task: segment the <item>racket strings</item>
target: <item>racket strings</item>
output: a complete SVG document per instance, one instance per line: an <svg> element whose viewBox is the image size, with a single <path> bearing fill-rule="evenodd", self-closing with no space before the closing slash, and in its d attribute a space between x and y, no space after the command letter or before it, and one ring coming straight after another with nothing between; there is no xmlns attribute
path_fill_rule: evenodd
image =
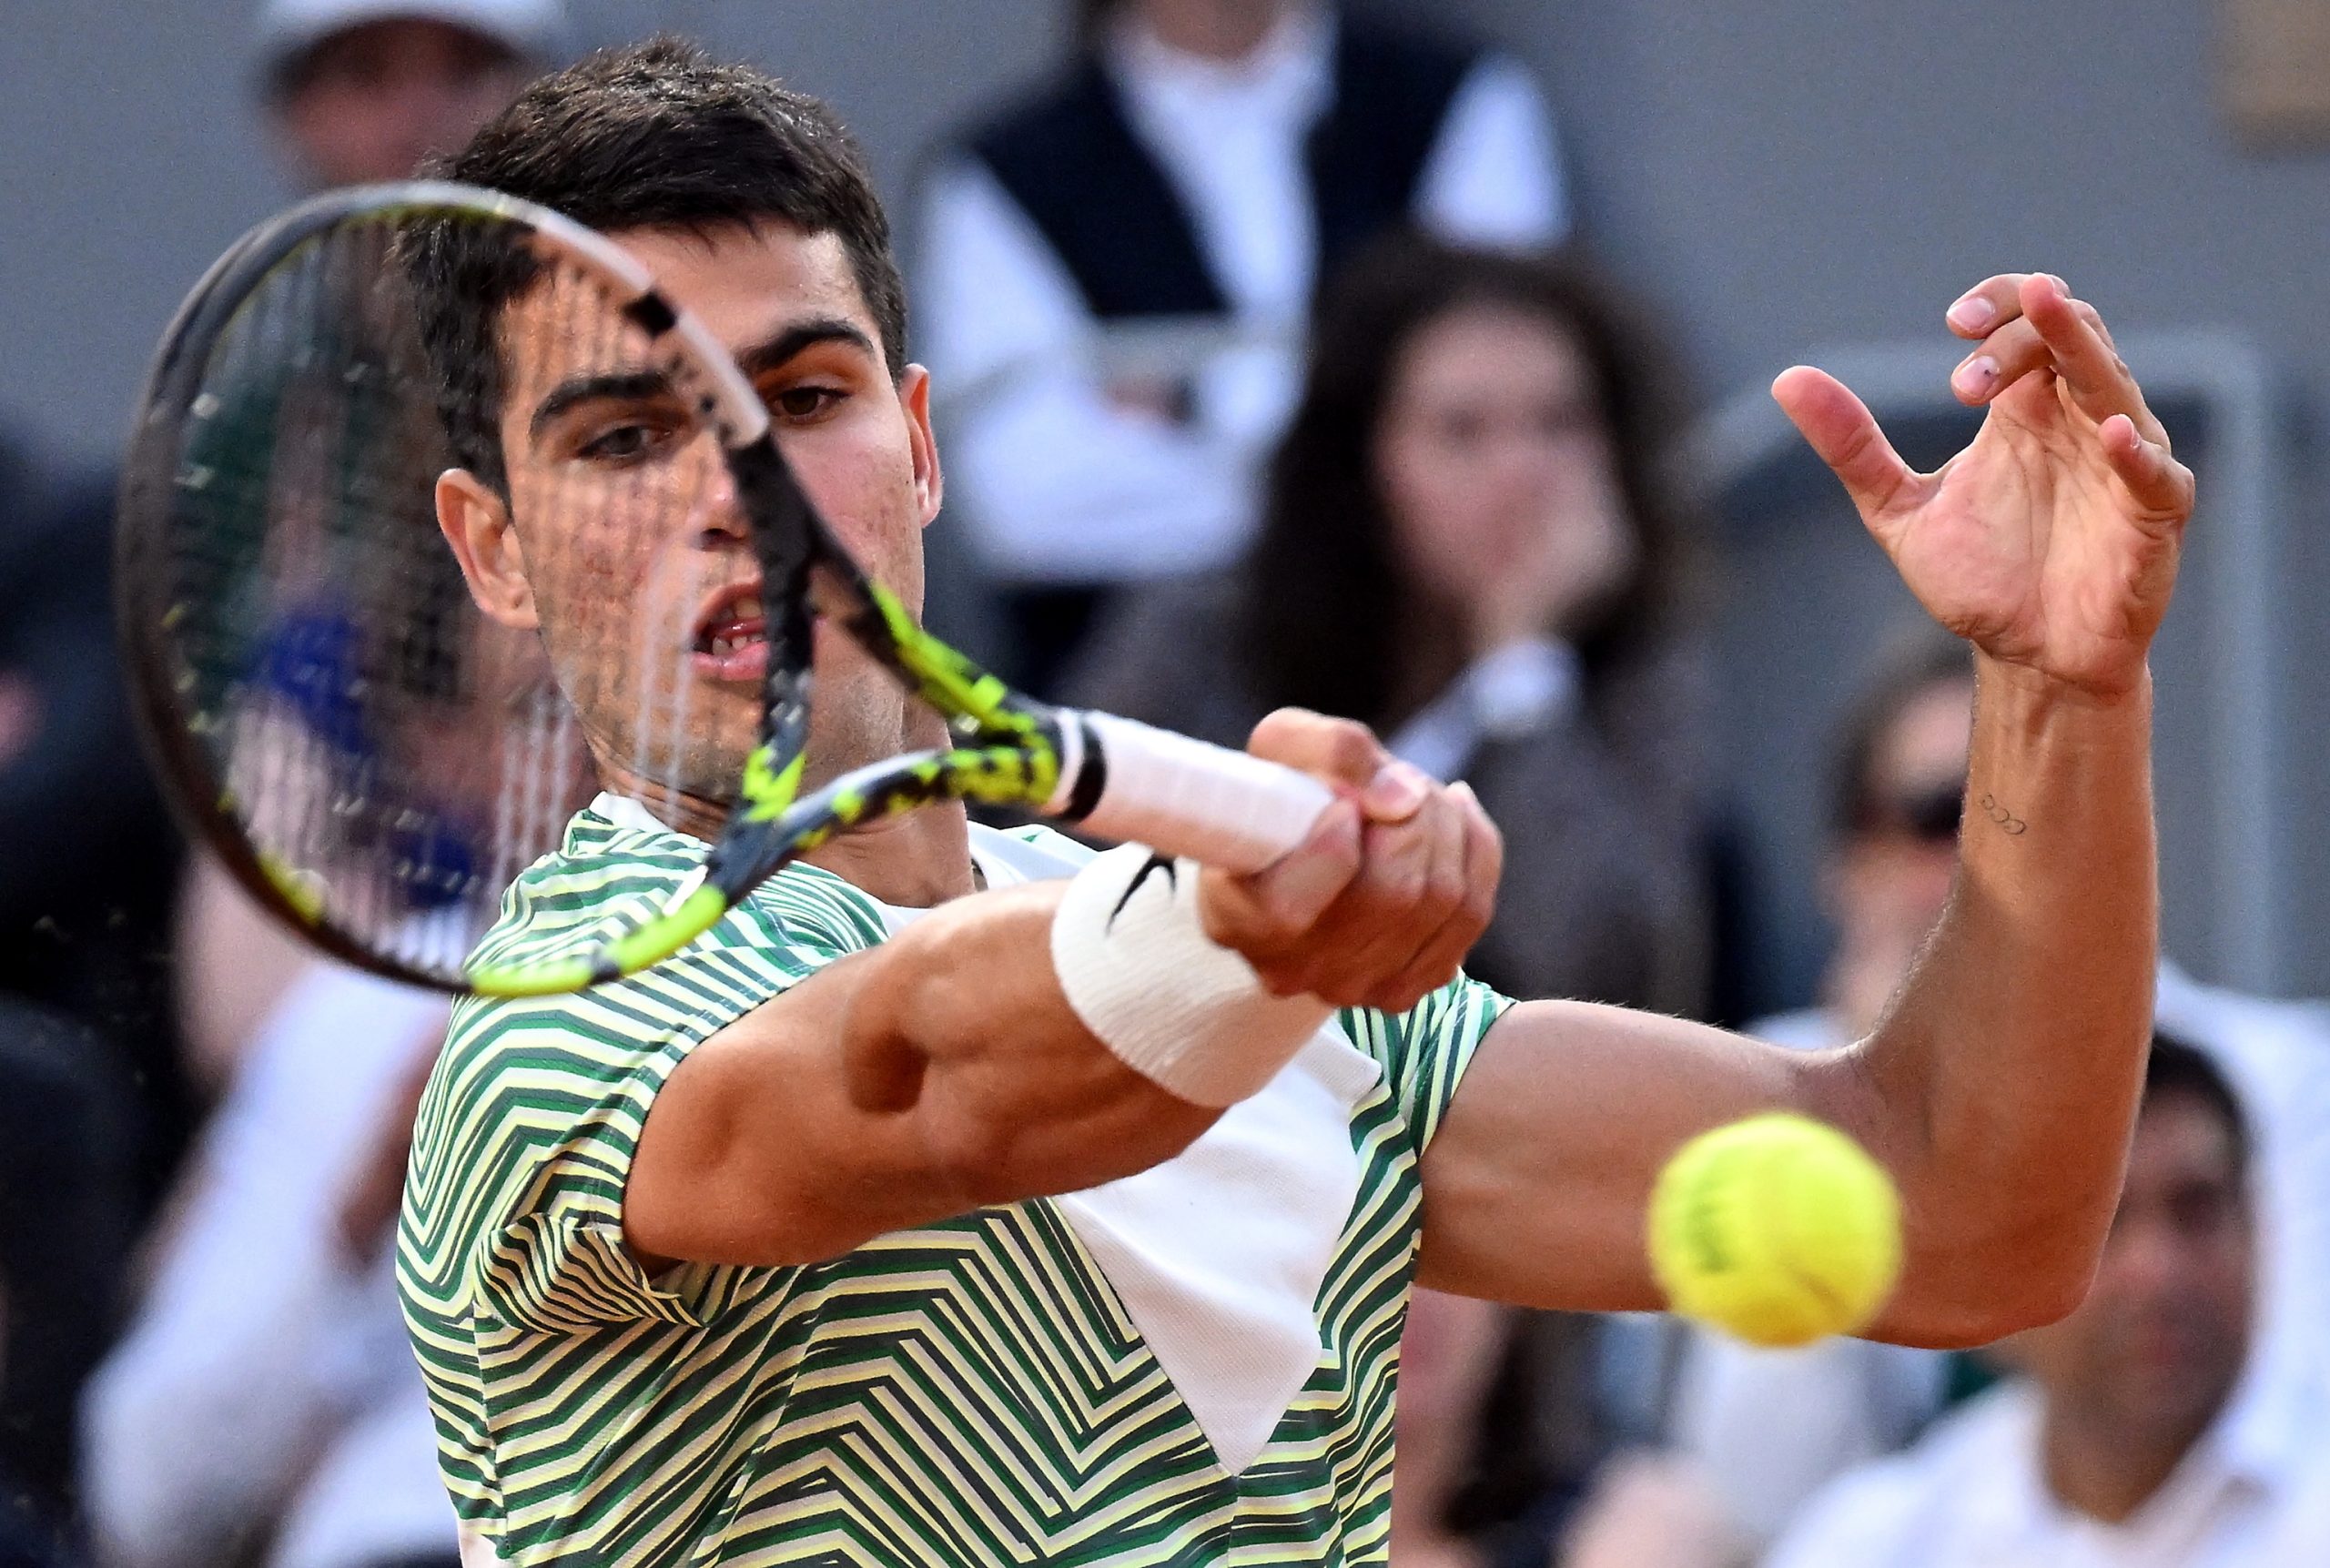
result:
<svg viewBox="0 0 2330 1568"><path fill-rule="evenodd" d="M185 411L160 602L183 721L265 871L299 908L311 908L361 946L450 980L498 907L502 887L558 842L593 780L578 724L558 690L539 635L493 623L476 608L435 520L434 484L456 462L444 416L448 389L421 342L419 316L393 223L370 216L324 229L281 260L249 291L213 345ZM610 299L577 271L559 290L572 299L561 331L587 356L613 357L623 328ZM585 498L550 493L546 505L572 512Z"/></svg>

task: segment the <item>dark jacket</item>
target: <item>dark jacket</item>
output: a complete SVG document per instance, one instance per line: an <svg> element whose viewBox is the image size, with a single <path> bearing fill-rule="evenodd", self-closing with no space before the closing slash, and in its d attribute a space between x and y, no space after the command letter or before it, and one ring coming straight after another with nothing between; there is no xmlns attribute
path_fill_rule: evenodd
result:
<svg viewBox="0 0 2330 1568"><path fill-rule="evenodd" d="M1515 997L1564 996L1690 1014L1703 1004L1708 945L1700 802L1700 718L1690 660L1679 652L1642 661L1589 686L1572 713L1527 734L1482 744L1464 775L1504 837L1505 861L1496 918L1465 966L1470 973ZM1062 689L1072 702L1125 714L1227 745L1240 746L1267 707L1236 658L1233 575L1210 574L1144 589L1108 627Z"/></svg>

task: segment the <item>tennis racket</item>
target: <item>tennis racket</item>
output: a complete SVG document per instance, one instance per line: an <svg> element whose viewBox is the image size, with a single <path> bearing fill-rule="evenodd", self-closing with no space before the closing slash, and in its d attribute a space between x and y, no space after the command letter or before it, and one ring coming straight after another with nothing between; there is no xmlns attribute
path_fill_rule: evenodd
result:
<svg viewBox="0 0 2330 1568"><path fill-rule="evenodd" d="M542 207L471 187L412 182L337 192L296 207L240 239L195 288L167 332L143 395L121 499L117 604L132 689L166 791L187 823L267 907L334 956L389 976L458 993L511 996L563 993L653 966L704 932L774 872L842 833L937 800L1005 804L1238 871L1257 871L1301 842L1332 795L1305 774L1115 716L1054 707L1017 692L918 626L905 602L863 572L809 501L777 449L770 410L730 352L614 243ZM604 916L569 947L481 970L470 956L520 871L559 846L567 821L609 778L643 781L729 803L724 824L699 869L670 895L607 888ZM947 720L948 742L816 782L810 750L812 627L822 620ZM440 526L441 474L468 475L455 503L504 508L532 583L562 586L565 619L485 609ZM609 551L647 540L648 570L623 582L594 577Z"/></svg>

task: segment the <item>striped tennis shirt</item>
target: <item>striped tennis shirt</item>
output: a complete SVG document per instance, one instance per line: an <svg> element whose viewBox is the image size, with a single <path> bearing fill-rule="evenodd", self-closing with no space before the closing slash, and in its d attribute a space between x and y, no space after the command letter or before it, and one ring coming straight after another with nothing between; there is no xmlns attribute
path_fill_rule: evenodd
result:
<svg viewBox="0 0 2330 1568"><path fill-rule="evenodd" d="M653 971L572 997L461 1003L421 1106L400 1239L400 1286L437 1421L442 1472L459 1513L514 1563L633 1568L795 1563L911 1565L1382 1563L1386 1553L1398 1347L1420 1228L1419 1158L1502 998L1461 978L1400 1017L1350 1010L1324 1027L1279 1077L1170 1161L1089 1192L997 1207L876 1239L841 1258L797 1268L684 1265L650 1279L623 1244L620 1207L628 1168L653 1095L691 1047L826 963L881 941L910 919L822 869L796 865L769 881L710 933ZM500 963L563 946L626 902L659 900L701 862L702 845L656 824L633 804L602 796L512 887L480 953ZM1040 828L1008 835L974 827L973 850L989 886L1070 873L1091 852Z"/></svg>

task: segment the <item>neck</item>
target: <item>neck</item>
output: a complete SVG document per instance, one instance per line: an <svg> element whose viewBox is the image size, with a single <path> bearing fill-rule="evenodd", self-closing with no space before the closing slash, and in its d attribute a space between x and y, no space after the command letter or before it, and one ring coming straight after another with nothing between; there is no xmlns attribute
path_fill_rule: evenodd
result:
<svg viewBox="0 0 2330 1568"><path fill-rule="evenodd" d="M968 845L967 812L958 803L941 803L873 823L835 837L802 859L837 875L883 903L900 907L928 907L975 890L976 879ZM603 761L600 771L604 788L640 802L659 822L707 842L716 842L730 813L730 804L684 794Z"/></svg>
<svg viewBox="0 0 2330 1568"><path fill-rule="evenodd" d="M2132 1431L2128 1422L2105 1411L2080 1410L2051 1395L2041 1433L2041 1456L2047 1489L2064 1505L2101 1522L2118 1524L2129 1518L2160 1490L2202 1434L2198 1431L2170 1436L2153 1436Z"/></svg>
<svg viewBox="0 0 2330 1568"><path fill-rule="evenodd" d="M884 904L904 908L927 908L975 891L977 882L968 845L967 812L959 803L936 804L839 835L805 857L805 862L827 870Z"/></svg>
<svg viewBox="0 0 2330 1568"><path fill-rule="evenodd" d="M1161 43L1182 52L1222 63L1233 63L1251 55L1292 6L1295 0L1142 0L1138 8L1141 21Z"/></svg>
<svg viewBox="0 0 2330 1568"><path fill-rule="evenodd" d="M1470 664L1465 642L1450 629L1455 622L1449 614L1420 594L1410 595L1394 618L1397 630L1395 664L1378 728L1388 734L1446 692Z"/></svg>

